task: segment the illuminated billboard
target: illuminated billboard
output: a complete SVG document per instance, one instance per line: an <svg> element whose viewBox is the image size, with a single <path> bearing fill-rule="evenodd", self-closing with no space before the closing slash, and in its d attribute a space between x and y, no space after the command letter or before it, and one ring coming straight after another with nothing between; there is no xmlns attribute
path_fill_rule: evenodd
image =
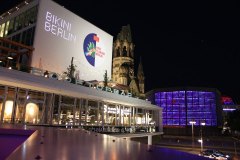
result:
<svg viewBox="0 0 240 160"><path fill-rule="evenodd" d="M76 65L76 70L75 72L76 76L83 80L95 80L102 81L106 69L108 73L111 73L112 59L112 45L113 37L107 33L100 29L78 16L63 7L52 1L46 0L40 0L39 6L36 29L35 33L34 44L35 49L32 58L32 66L38 68L52 72L60 74L67 71L67 69L71 63L72 57L74 57L73 60L74 65Z"/></svg>

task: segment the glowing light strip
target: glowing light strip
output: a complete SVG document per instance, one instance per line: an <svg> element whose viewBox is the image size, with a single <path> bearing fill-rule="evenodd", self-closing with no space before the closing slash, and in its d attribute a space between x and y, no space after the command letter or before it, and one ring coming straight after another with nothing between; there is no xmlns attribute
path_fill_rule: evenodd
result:
<svg viewBox="0 0 240 160"><path fill-rule="evenodd" d="M224 108L223 111L232 111L236 110L236 109Z"/></svg>

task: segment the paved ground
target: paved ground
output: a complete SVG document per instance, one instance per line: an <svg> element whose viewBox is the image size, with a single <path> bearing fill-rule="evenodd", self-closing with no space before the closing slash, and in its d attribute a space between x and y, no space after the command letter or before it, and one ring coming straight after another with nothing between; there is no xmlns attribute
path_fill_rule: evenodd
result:
<svg viewBox="0 0 240 160"><path fill-rule="evenodd" d="M0 160L6 159L14 150L28 138L27 136L23 136L11 135L4 135L0 134Z"/></svg>
<svg viewBox="0 0 240 160"><path fill-rule="evenodd" d="M25 141L27 140L27 138L35 131L29 130L25 130L7 129L1 129L0 127L0 160L6 159L15 149Z"/></svg>
<svg viewBox="0 0 240 160"><path fill-rule="evenodd" d="M77 159L86 160L155 160L159 159L164 160L205 160L209 159L196 155L171 149L154 146L150 148L145 144L111 136L87 131L82 129L71 129L51 127L44 127L28 126L27 129L31 129L36 130L20 147L7 158L7 160L32 160L36 159L51 160L79 160ZM24 129L24 127L17 127L20 129ZM11 129L17 126L11 126Z"/></svg>
<svg viewBox="0 0 240 160"><path fill-rule="evenodd" d="M192 137L182 136L176 136L165 135L161 136L153 136L153 145L170 148L172 148L194 154L199 154L200 152L201 146L199 142L198 141L197 136L194 140L194 148L192 148ZM233 137L226 137L223 136L219 137L203 137L204 142L203 145L203 149L216 149L228 154L232 155L230 156L240 155L240 141L232 138ZM133 138L130 140L136 141L147 144L147 140L146 136L141 138ZM240 160L240 159L238 156L239 160Z"/></svg>

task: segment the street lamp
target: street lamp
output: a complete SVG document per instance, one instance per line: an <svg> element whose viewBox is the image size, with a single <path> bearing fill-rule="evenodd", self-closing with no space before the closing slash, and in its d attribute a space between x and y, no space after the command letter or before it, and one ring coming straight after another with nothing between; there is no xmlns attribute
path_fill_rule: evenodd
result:
<svg viewBox="0 0 240 160"><path fill-rule="evenodd" d="M201 122L200 125L200 131L201 139L197 141L201 143L201 153L203 150L203 139L202 130L202 126L205 126L206 123L205 122Z"/></svg>
<svg viewBox="0 0 240 160"><path fill-rule="evenodd" d="M197 123L195 121L191 121L189 122L192 126L192 151L194 147L194 132L193 125Z"/></svg>
<svg viewBox="0 0 240 160"><path fill-rule="evenodd" d="M235 156L237 156L237 150L236 145L236 141L240 141L240 140L236 139L238 138L232 137L235 141L236 140L235 142L234 140L234 144Z"/></svg>

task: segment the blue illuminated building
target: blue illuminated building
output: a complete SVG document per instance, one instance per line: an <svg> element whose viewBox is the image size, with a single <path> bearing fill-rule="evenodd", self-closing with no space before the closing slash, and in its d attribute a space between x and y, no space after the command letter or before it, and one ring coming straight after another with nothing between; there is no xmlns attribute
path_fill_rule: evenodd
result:
<svg viewBox="0 0 240 160"><path fill-rule="evenodd" d="M220 101L220 93L217 89L203 88L196 88L190 87L188 88L171 88L159 89L153 90L147 93L147 98L153 103L163 108L163 126L174 126L172 127L190 126L190 121L195 121L197 126L200 126L201 122L205 122L206 126L221 126L222 122L222 109Z"/></svg>

